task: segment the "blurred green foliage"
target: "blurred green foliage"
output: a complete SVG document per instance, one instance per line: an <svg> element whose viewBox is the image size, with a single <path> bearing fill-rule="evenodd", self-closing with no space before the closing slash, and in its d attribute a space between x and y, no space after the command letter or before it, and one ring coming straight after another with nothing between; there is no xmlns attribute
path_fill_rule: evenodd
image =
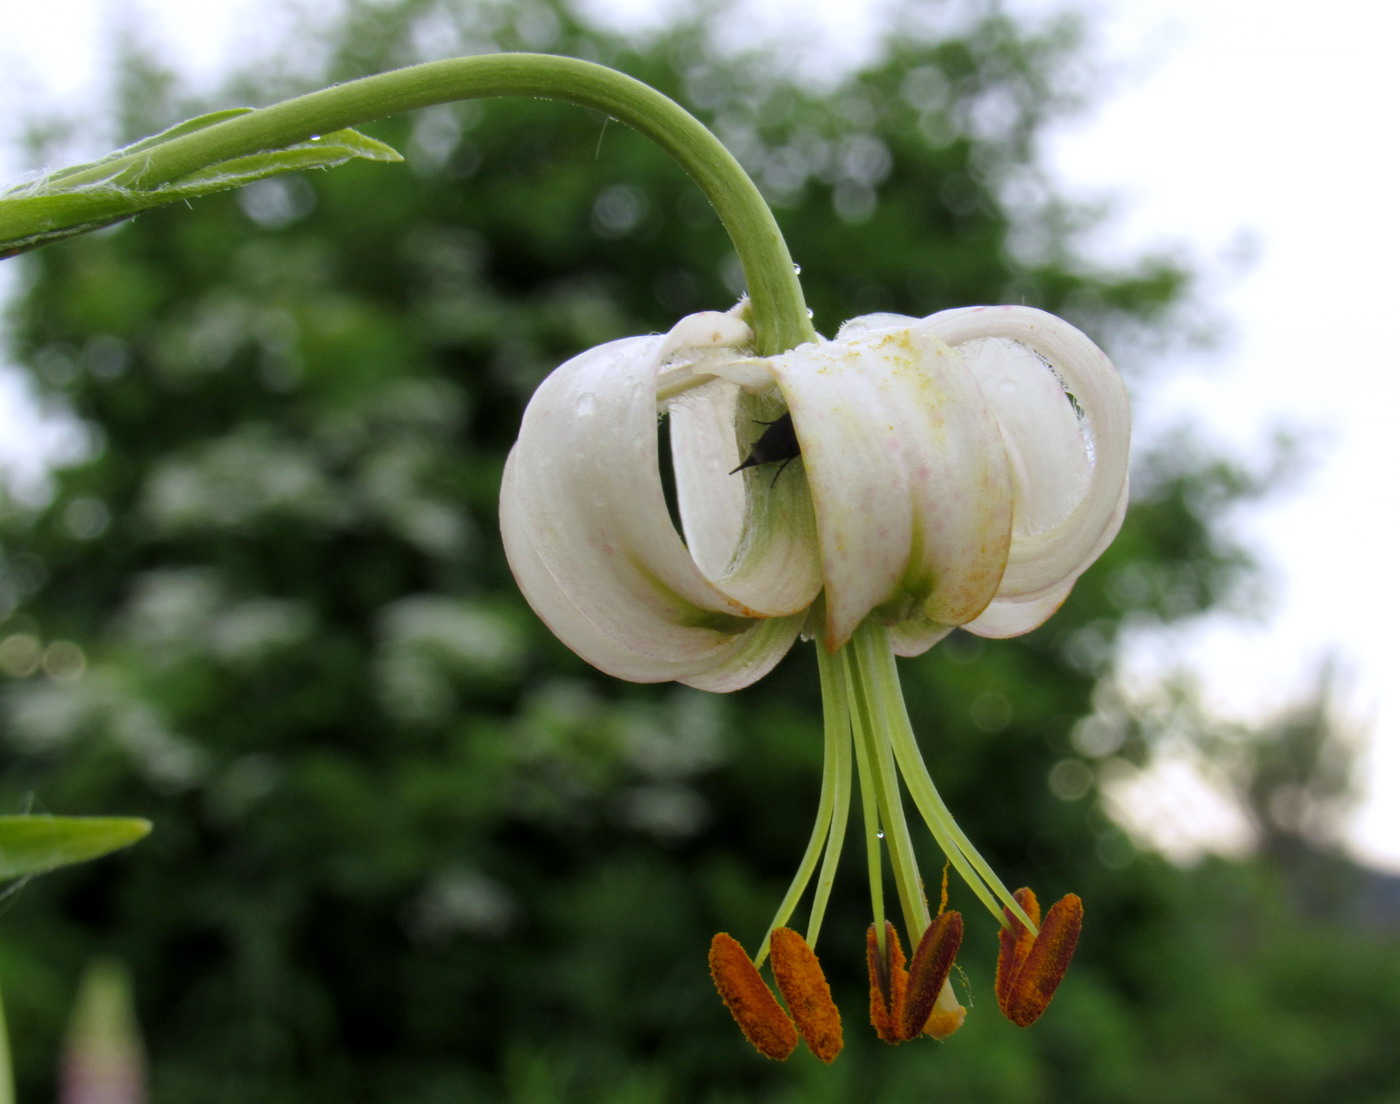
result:
<svg viewBox="0 0 1400 1104"><path fill-rule="evenodd" d="M820 946L846 1017L847 1053L829 1070L803 1054L778 1067L749 1052L709 985L704 954L714 930L758 938L799 857L816 803L820 721L809 645L739 697L612 683L562 648L518 598L499 547L494 508L502 464L530 390L559 361L613 337L668 329L683 312L728 307L740 291L728 243L700 195L638 136L561 105L505 101L432 110L365 129L405 152L408 167L350 166L312 177L280 178L25 257L23 293L10 319L11 355L88 427L89 458L58 473L51 503L4 511L0 646L5 685L0 802L63 813L116 811L149 817L158 829L136 853L52 877L14 901L0 923L0 955L23 1100L51 1096L51 1057L83 963L99 951L131 966L157 1104L377 1101L650 1102L807 1101L1397 1101L1400 1062L1385 1041L1400 1012L1400 958L1391 935L1290 912L1268 866L1218 861L1186 873L1136 849L1099 807L1099 756L1146 757L1147 735L1087 754L1074 739L1127 627L1188 617L1231 600L1249 561L1221 535L1223 511L1258 488L1225 458L1174 441L1145 456L1125 533L1046 628L1013 643L958 636L903 669L911 712L946 800L1009 884L1084 895L1089 921L1077 964L1045 1020L1025 1033L998 1019L988 998L996 932L955 886L971 924L963 960L975 1010L949 1042L885 1049L863 1025L865 887L852 859ZM715 47L716 8L641 41L591 26L560 1L346 3L338 18L301 41L298 65L264 65L237 78L228 98L260 101L419 59L493 48L531 48L602 60L655 85L710 122L773 199L823 331L870 309L923 314L960 304L1022 300L1064 315L1108 344L1137 384L1152 366L1138 352L1186 331L1187 273L1159 257L1109 271L1073 259L1091 215L1057 197L1037 166L1037 135L1077 101L1086 63L1071 22L1022 27L991 6L911 3L873 64L812 89L765 55ZM125 66L115 141L138 138L194 111L149 59Z"/></svg>

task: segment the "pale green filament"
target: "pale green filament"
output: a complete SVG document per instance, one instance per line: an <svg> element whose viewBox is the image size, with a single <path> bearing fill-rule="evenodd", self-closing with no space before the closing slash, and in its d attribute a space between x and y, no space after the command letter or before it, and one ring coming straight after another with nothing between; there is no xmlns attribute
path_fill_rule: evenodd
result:
<svg viewBox="0 0 1400 1104"><path fill-rule="evenodd" d="M863 675L871 681L870 695L881 704L881 726L910 795L932 834L951 863L990 912L1005 926L1005 917L997 901L1008 908L1034 934L1039 931L958 825L943 801L925 765L906 710L887 630L868 620L859 627L852 641Z"/></svg>
<svg viewBox="0 0 1400 1104"><path fill-rule="evenodd" d="M883 882L883 854L881 825L873 771L866 742L850 734L854 745L860 785L873 920L876 930L877 943L882 961L886 953L885 916ZM842 686L847 686L850 678L847 652L843 648L838 654ZM818 652L825 663L837 662L818 645Z"/></svg>
<svg viewBox="0 0 1400 1104"><path fill-rule="evenodd" d="M819 668L824 709L824 763L816 822L799 867L764 937L754 962L759 967L767 957L771 932L786 925L808 885L824 849L826 854L809 919L808 944L815 945L828 900L846 829L851 791L850 747L848 709L844 681L824 652L819 649Z"/></svg>
<svg viewBox="0 0 1400 1104"><path fill-rule="evenodd" d="M869 772L894 878L906 928L911 940L918 941L929 922L929 913L899 789L896 767L888 742L884 737L883 707L878 698L877 688L862 669L857 651L849 647L842 649L856 707L852 712L854 739L866 751L860 765Z"/></svg>
<svg viewBox="0 0 1400 1104"><path fill-rule="evenodd" d="M999 922L1006 925L1003 905L1035 934L1034 924L955 822L928 773L907 715L887 630L869 620L859 627L849 644L832 653L817 645L824 714L824 763L817 818L799 866L753 961L760 966L767 957L772 931L787 924L822 861L809 919L807 942L814 946L824 917L847 828L852 785L852 751L859 782L873 918L881 960L886 956L883 858L886 847L909 940L916 944L930 923L930 911L904 809L901 779L931 833L955 869Z"/></svg>
<svg viewBox="0 0 1400 1104"><path fill-rule="evenodd" d="M824 773L832 776L833 807L826 853L823 861L810 916L807 938L809 945L815 945L834 881L847 828L851 791L851 750L847 735L849 707L843 679L836 679L832 689L838 698L836 709L824 709L826 760ZM819 662L825 702L827 694L827 681L831 674L826 663ZM825 656L825 650L818 648L819 655Z"/></svg>

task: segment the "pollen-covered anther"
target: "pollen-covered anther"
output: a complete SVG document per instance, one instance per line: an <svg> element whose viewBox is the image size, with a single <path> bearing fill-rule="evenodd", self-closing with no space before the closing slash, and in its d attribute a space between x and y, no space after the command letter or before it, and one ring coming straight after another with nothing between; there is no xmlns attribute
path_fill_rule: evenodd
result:
<svg viewBox="0 0 1400 1104"><path fill-rule="evenodd" d="M889 921L885 921L885 954L881 954L876 926L871 924L867 933L867 958L870 986L870 1014L871 1022L881 1040L892 1045L904 1041L900 1029L908 983L908 974L905 968L905 957L895 929Z"/></svg>
<svg viewBox="0 0 1400 1104"><path fill-rule="evenodd" d="M1051 907L1042 923L1037 899L1029 888L1021 888L1013 896L1039 931L1033 936L1009 908L1004 911L1009 925L1001 931L995 990L999 1006L1006 1017L1019 1026L1029 1026L1045 1011L1068 968L1082 928L1083 908L1080 898L1073 894L1065 895Z"/></svg>
<svg viewBox="0 0 1400 1104"><path fill-rule="evenodd" d="M843 1048L843 1037L839 1014L815 953L800 934L788 928L774 929L770 939L770 953L775 981L798 1031L813 1054L824 1062L832 1062Z"/></svg>
<svg viewBox="0 0 1400 1104"><path fill-rule="evenodd" d="M779 1061L786 1059L797 1046L798 1035L792 1021L773 995L741 945L727 933L719 933L713 937L709 953L709 961L712 977L722 999L749 1042L764 1056Z"/></svg>
<svg viewBox="0 0 1400 1104"><path fill-rule="evenodd" d="M921 939L910 963L905 1003L900 1015L899 1027L901 1040L910 1040L923 1033L934 1012L936 1002L946 983L963 936L963 920L957 911L943 911L931 922ZM941 1034L947 1034L956 1029L956 1025Z"/></svg>

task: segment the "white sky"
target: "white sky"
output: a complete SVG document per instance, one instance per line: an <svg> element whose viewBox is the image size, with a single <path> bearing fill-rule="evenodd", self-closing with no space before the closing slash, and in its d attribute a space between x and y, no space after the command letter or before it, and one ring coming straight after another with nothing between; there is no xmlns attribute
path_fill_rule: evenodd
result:
<svg viewBox="0 0 1400 1104"><path fill-rule="evenodd" d="M1349 675L1347 704L1356 720L1374 725L1366 763L1367 798L1349 834L1358 854L1400 871L1400 707L1388 628L1400 611L1394 592L1371 582L1391 566L1396 493L1381 481L1395 467L1386 419L1397 409L1396 352L1372 338L1400 303L1394 259L1400 249L1392 158L1397 100L1391 73L1400 9L1368 0L1335 0L1308 18L1290 19L1252 0L1102 0L1089 8L1096 55L1114 71L1115 87L1092 114L1052 137L1047 156L1066 191L1082 197L1116 196L1122 213L1094 245L1104 257L1131 255L1145 246L1183 246L1206 270L1215 315L1227 321L1222 348L1178 371L1166 391L1139 398L1138 421L1159 425L1184 412L1240 455L1261 455L1276 425L1312 432L1317 445L1310 474L1288 493L1237 519L1238 530L1266 563L1275 586L1272 610L1258 625L1219 619L1136 650L1134 682L1150 683L1178 664L1200 673L1214 709L1244 718L1287 704L1306 691L1320 657L1335 652ZM24 170L4 147L22 105L76 105L100 92L106 78L100 45L123 13L146 15L147 39L167 50L193 82L224 68L241 48L274 39L289 5L259 0L46 0L41 4L0 2L0 182ZM766 0L754 8L764 25L793 21L849 57L872 42L872 20L832 15L841 0ZM61 435L39 428L11 383L0 380L0 463L33 473L38 440L51 452L62 447ZM1194 801L1183 801L1177 830L1207 838L1224 830ZM640 0L590 0L589 7L633 13L657 6ZM1248 268L1231 262L1243 240L1252 241L1256 259ZM1015 0L1016 10L1054 11L1052 0ZM808 278L820 279L821 259L803 257Z"/></svg>

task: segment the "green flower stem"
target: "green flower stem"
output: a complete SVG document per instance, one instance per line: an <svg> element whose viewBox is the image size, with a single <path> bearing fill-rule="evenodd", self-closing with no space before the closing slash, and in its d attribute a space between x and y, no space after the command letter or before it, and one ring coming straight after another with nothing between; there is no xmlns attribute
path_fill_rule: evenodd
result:
<svg viewBox="0 0 1400 1104"><path fill-rule="evenodd" d="M773 355L816 338L788 248L768 206L745 171L711 132L675 102L635 79L594 63L548 55L507 53L436 61L348 82L238 116L63 179L64 188L99 182L150 190L222 161L287 146L393 114L450 102L484 97L523 96L560 100L603 113L642 133L675 159L704 192L716 210L740 257L751 302L751 317L758 355Z"/></svg>

